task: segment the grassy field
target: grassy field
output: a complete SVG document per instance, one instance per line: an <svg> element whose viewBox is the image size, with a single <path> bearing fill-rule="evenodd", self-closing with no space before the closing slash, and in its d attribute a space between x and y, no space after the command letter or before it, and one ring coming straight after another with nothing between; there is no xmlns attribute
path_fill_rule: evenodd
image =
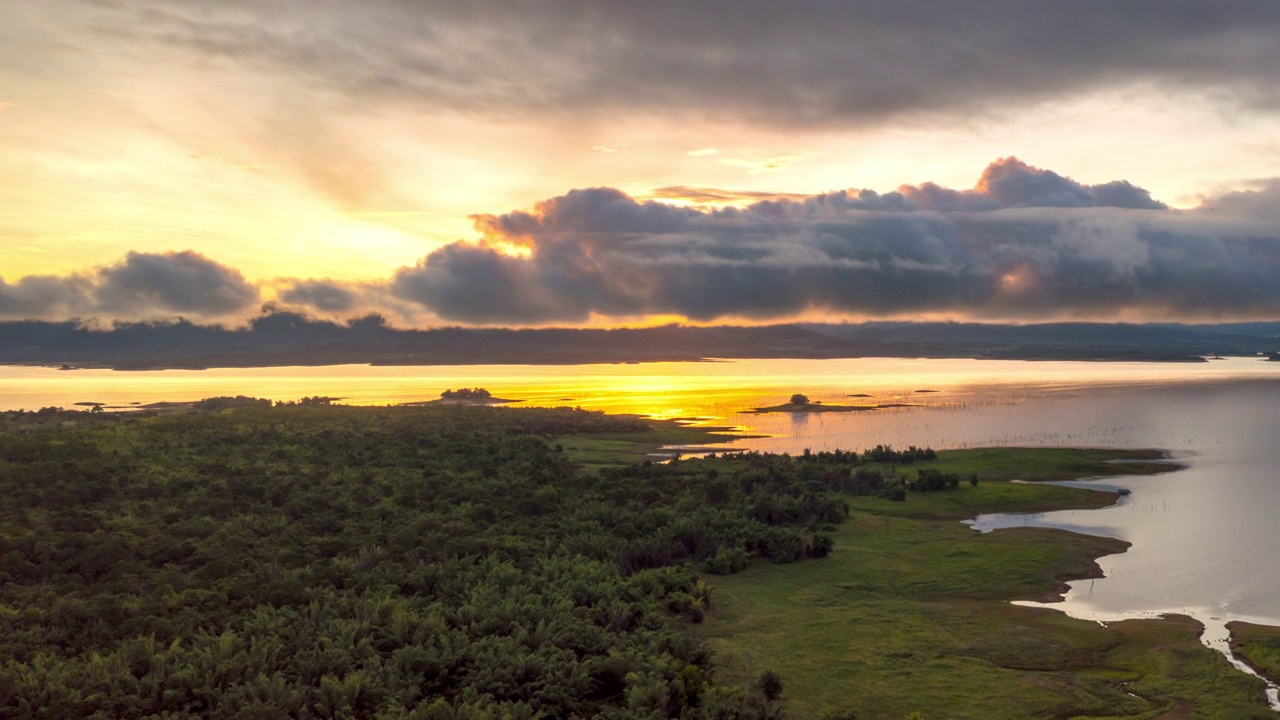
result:
<svg viewBox="0 0 1280 720"><path fill-rule="evenodd" d="M790 565L757 564L741 574L708 579L714 590L712 610L697 631L711 642L723 673L745 682L770 669L783 677L786 707L791 718L820 718L827 714L853 712L858 719L901 718L918 711L925 718L1269 718L1260 682L1231 668L1224 657L1199 643L1200 625L1187 617L1106 625L1071 619L1055 611L1010 605L1014 599L1045 599L1060 591L1062 578L1096 575L1095 557L1125 550L1123 541L1041 529L1015 529L980 535L955 521L978 512L1039 510L1106 505L1114 495L1048 485L1010 484L1006 479L1056 479L1121 473L1166 471L1170 466L1145 463L1159 454L1085 450L1009 448L944 452L937 461L916 465L979 475L980 483L950 492L913 493L901 504L877 498L850 498L851 516L834 530L835 550L829 558ZM1123 455L1132 465L1105 462Z"/></svg>
<svg viewBox="0 0 1280 720"><path fill-rule="evenodd" d="M1088 477L1160 473L1178 469L1178 465L1163 461L1163 452L1158 450L1122 450L1099 448L982 448L946 451L940 455L938 460L920 464L966 475L976 473L981 479L1006 480L1018 479L1032 481L1071 480Z"/></svg>
<svg viewBox="0 0 1280 720"><path fill-rule="evenodd" d="M1226 624L1232 635L1232 649L1235 654L1248 663L1261 674L1275 682L1280 682L1280 628L1236 621Z"/></svg>
<svg viewBox="0 0 1280 720"><path fill-rule="evenodd" d="M852 506L881 514L946 520L971 518L980 513L1023 512L1045 512L1057 510L1106 507L1116 502L1117 494L1044 484L1030 485L1007 482L1013 480L1039 482L1122 475L1155 474L1177 470L1179 466L1165 462L1156 462L1162 457L1160 451L1072 448L984 448L946 451L933 461L918 461L908 467L885 464L873 465L888 476L897 473L911 476L918 468L933 468L965 477L976 475L980 483L975 489L963 484L967 492L945 493L918 496L920 501L886 506L876 498L849 498Z"/></svg>

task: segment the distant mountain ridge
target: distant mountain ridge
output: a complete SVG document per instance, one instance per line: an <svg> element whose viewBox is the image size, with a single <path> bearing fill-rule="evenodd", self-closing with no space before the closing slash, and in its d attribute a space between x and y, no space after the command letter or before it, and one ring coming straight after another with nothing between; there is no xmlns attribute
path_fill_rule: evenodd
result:
<svg viewBox="0 0 1280 720"><path fill-rule="evenodd" d="M243 329L228 329L185 322L120 324L108 330L92 330L71 322L0 322L0 364L38 364L140 369L356 364L403 365L478 364L570 364L628 362L685 361L725 358L959 357L967 358L1198 361L1206 356L1271 353L1280 350L1280 322L1266 322L1208 325L1071 323L1020 325L890 322L695 327L674 325L631 329L535 329L449 328L399 331L376 316L344 323L308 319L301 315L278 312L258 317Z"/></svg>

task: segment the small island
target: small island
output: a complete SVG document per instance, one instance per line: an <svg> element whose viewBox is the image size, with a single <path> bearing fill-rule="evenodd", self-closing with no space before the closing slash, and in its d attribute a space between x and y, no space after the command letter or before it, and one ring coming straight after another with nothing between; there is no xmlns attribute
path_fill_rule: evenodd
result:
<svg viewBox="0 0 1280 720"><path fill-rule="evenodd" d="M431 405L498 405L522 402L522 400L505 399L494 397L490 391L484 388L467 388L463 387L456 390L448 389L442 392L439 399L430 401L402 403L402 406L413 407Z"/></svg>
<svg viewBox="0 0 1280 720"><path fill-rule="evenodd" d="M834 405L824 404L820 401L811 401L805 394L797 393L792 395L788 402L780 405L747 409L739 412L747 414L791 413L857 412L870 411L895 407L903 407L907 404L899 403L872 405Z"/></svg>

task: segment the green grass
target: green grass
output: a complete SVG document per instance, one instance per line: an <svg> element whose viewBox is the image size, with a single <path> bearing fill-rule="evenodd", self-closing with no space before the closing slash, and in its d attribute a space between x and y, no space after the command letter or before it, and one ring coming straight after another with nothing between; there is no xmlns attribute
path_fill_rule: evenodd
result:
<svg viewBox="0 0 1280 720"><path fill-rule="evenodd" d="M897 474L912 477L918 468L932 468L960 474L964 479L977 474L980 483L974 488L962 482L962 492L911 493L908 502L887 504L875 497L853 497L848 500L853 509L884 515L945 520L967 519L982 513L1046 512L1058 510L1099 508L1113 504L1118 496L1113 492L1088 491L1048 484L1027 484L1006 482L1010 480L1023 480L1031 483L1105 476L1164 473L1178 469L1174 464L1150 461L1160 457L1160 451L1065 448L987 448L981 449L944 451L935 461L919 461L910 465L874 464L887 477Z"/></svg>
<svg viewBox="0 0 1280 720"><path fill-rule="evenodd" d="M1153 462L1164 458L1161 450L1124 450L1093 448L1033 448L1001 447L944 451L939 454L939 460L917 463L921 467L935 467L947 472L957 472L967 477L971 473L979 474L980 479L1042 481L1079 479L1084 477L1151 474L1176 470L1179 466L1166 462Z"/></svg>
<svg viewBox="0 0 1280 720"><path fill-rule="evenodd" d="M1280 627L1265 626L1236 621L1226 624L1231 633L1232 649L1235 655L1246 662L1261 674L1275 682L1280 682Z"/></svg>
<svg viewBox="0 0 1280 720"><path fill-rule="evenodd" d="M820 718L824 713L853 710L859 719L902 718L915 711L932 718L1270 717L1259 681L1232 669L1224 657L1199 643L1200 625L1187 617L1107 625L1075 620L1055 611L1010 605L1009 599L1043 599L1059 592L1062 578L1095 575L1097 556L1124 551L1123 541L1042 529L1015 529L980 535L955 521L978 512L1090 507L1113 501L1114 495L1048 485L1009 484L1001 478L1057 479L1115 473L1112 451L1013 448L948 452L920 466L980 475L981 483L949 492L912 494L901 504L876 498L850 498L851 516L834 530L835 550L829 558L790 565L757 564L739 575L709 578L714 591L712 609L697 631L711 643L727 679L748 681L769 669L783 676L786 704L792 718ZM1151 452L1126 455L1133 463L1152 457ZM1143 471L1169 470L1141 464Z"/></svg>

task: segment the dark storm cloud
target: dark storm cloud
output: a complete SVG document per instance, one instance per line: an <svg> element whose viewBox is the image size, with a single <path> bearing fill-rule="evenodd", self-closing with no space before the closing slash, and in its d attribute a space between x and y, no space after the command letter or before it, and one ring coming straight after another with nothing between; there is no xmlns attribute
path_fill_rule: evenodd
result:
<svg viewBox="0 0 1280 720"><path fill-rule="evenodd" d="M217 263L193 251L165 253L146 253L130 252L122 263L101 269L98 274L95 295L98 305L107 312L122 315L143 314L153 312L215 316L239 312L260 302L259 291L237 270Z"/></svg>
<svg viewBox="0 0 1280 720"><path fill-rule="evenodd" d="M987 195L1003 207L1084 207L1105 206L1138 209L1165 209L1165 205L1152 199L1148 191L1124 181L1115 181L1100 185L1087 186L1053 172L1032 167L1014 157L1001 159L989 165L978 182L976 192Z"/></svg>
<svg viewBox="0 0 1280 720"><path fill-rule="evenodd" d="M507 113L607 111L690 111L773 125L851 125L919 112L974 112L1107 86L1146 82L1221 90L1250 105L1274 108L1280 99L1273 68L1280 67L1280 5L1272 0L1136 0L1120 3L1109 0L989 0L966 4L947 0L847 1L703 0L699 2L648 2L548 0L539 3L420 1L349 3L332 0L307 3L305 12L285 0L231 0L213 5L164 0L125 0L83 6L80 13L101 37L118 36L139 52L156 45L183 48L221 63L245 65L360 99L389 98L460 110Z"/></svg>
<svg viewBox="0 0 1280 720"><path fill-rule="evenodd" d="M120 263L69 276L29 276L9 285L0 279L0 317L12 319L142 319L182 317L206 320L238 315L257 307L262 300L258 288L246 280L238 270L217 263L194 251L161 253L130 252Z"/></svg>
<svg viewBox="0 0 1280 720"><path fill-rule="evenodd" d="M473 217L483 242L450 244L394 276L390 295L423 306L446 320L490 324L578 322L589 317L675 314L702 321L728 317L777 318L809 311L889 317L928 313L991 318L1103 318L1125 313L1168 319L1263 316L1280 312L1280 223L1260 228L1253 214L1166 210L1142 189L1121 181L1089 187L1009 157L989 166L974 190L957 191L932 185L907 186L896 192L844 191L803 198L765 200L742 209L699 210L638 201L610 188L575 190L525 211ZM524 254L505 252L514 245Z"/></svg>

